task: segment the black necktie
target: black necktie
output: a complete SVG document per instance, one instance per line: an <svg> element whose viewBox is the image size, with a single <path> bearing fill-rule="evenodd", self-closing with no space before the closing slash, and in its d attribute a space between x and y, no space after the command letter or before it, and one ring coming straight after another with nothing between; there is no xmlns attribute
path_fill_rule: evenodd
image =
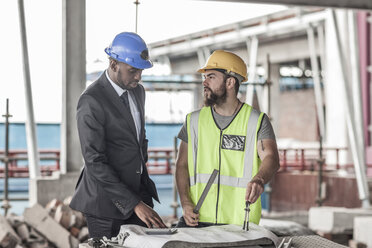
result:
<svg viewBox="0 0 372 248"><path fill-rule="evenodd" d="M129 101L128 96L128 91L125 91L120 97L122 100L124 104L127 108L129 112L131 112L130 109Z"/></svg>

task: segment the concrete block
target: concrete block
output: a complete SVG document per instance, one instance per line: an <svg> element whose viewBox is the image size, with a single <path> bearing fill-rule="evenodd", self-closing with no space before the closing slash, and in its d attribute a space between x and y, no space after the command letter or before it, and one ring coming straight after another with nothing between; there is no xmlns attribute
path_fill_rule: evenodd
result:
<svg viewBox="0 0 372 248"><path fill-rule="evenodd" d="M29 201L31 205L38 203L44 206L50 201L54 199L64 199L69 196L73 195L75 190L75 186L79 178L80 172L70 172L66 174L61 174L55 173L49 177L41 177L34 179L30 178L29 183Z"/></svg>
<svg viewBox="0 0 372 248"><path fill-rule="evenodd" d="M6 218L1 215L0 216L0 247L15 247L16 245L21 243L21 240L8 222Z"/></svg>
<svg viewBox="0 0 372 248"><path fill-rule="evenodd" d="M31 228L30 233L30 239L36 240L40 240L39 241L44 239L44 237L38 233L35 229L31 227L30 230Z"/></svg>
<svg viewBox="0 0 372 248"><path fill-rule="evenodd" d="M372 216L370 217L358 217L354 218L354 227L353 234L354 240L359 241L357 242L363 243L367 245L367 247L372 247Z"/></svg>
<svg viewBox="0 0 372 248"><path fill-rule="evenodd" d="M32 241L28 243L28 246L31 248L48 248L49 246L48 247L48 242L46 240L43 240L39 241Z"/></svg>
<svg viewBox="0 0 372 248"><path fill-rule="evenodd" d="M14 214L10 214L9 216L8 214L6 218L8 222L13 228L14 229L19 225L23 223L24 223L24 219L23 216L16 215Z"/></svg>
<svg viewBox="0 0 372 248"><path fill-rule="evenodd" d="M372 209L353 208L353 209L338 207L312 207L309 211L309 228L315 231L335 234L339 233L343 233L347 232L352 233L354 220L355 217L364 216L372 216Z"/></svg>
<svg viewBox="0 0 372 248"><path fill-rule="evenodd" d="M48 211L44 209L41 205L37 204L30 208L26 208L24 212L24 218L27 223L34 228L44 236L51 242L55 244L58 248L62 248L79 247L75 244L79 242L75 238L71 236L69 232L56 222L53 218L49 216Z"/></svg>
<svg viewBox="0 0 372 248"><path fill-rule="evenodd" d="M18 225L16 228L17 233L22 240L22 241L26 240L30 237L30 233L28 227L25 223L21 223L23 224Z"/></svg>

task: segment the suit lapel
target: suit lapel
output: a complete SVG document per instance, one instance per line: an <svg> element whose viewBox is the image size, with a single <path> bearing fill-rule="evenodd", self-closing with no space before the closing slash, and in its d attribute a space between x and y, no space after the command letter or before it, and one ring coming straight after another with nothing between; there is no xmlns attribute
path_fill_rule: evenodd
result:
<svg viewBox="0 0 372 248"><path fill-rule="evenodd" d="M110 100L118 111L121 113L125 120L128 124L132 132L135 137L135 139L138 143L137 137L137 134L134 121L132 116L129 110L127 109L115 90L110 83L106 77L105 73L103 73L100 79L101 85L103 86L105 94Z"/></svg>

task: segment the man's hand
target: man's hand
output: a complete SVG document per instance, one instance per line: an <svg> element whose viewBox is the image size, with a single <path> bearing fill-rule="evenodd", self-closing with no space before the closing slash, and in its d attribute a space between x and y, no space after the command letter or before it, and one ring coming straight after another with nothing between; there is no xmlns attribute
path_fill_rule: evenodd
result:
<svg viewBox="0 0 372 248"><path fill-rule="evenodd" d="M183 208L183 217L185 221L188 226L197 226L199 221L199 214L194 213L193 211L194 207L193 204L189 203L191 204L186 204L182 206Z"/></svg>
<svg viewBox="0 0 372 248"><path fill-rule="evenodd" d="M135 206L134 210L135 214L146 224L148 228L156 227L161 228L165 228L166 226L163 222L159 215L150 207L142 201L141 201Z"/></svg>
<svg viewBox="0 0 372 248"><path fill-rule="evenodd" d="M247 185L246 193L245 197L245 201L247 201L251 203L252 204L255 202L264 191L264 181L262 178L254 177Z"/></svg>

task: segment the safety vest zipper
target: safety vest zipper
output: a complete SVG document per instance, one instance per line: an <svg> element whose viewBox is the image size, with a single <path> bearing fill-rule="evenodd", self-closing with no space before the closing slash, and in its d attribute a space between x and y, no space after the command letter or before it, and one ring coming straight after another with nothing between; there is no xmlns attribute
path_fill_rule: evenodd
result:
<svg viewBox="0 0 372 248"><path fill-rule="evenodd" d="M222 131L220 128L220 136L219 153L219 168L218 179L217 190L217 194L216 211L216 219L215 224L218 224L218 207L219 199L220 183L221 167L221 158L222 136Z"/></svg>

